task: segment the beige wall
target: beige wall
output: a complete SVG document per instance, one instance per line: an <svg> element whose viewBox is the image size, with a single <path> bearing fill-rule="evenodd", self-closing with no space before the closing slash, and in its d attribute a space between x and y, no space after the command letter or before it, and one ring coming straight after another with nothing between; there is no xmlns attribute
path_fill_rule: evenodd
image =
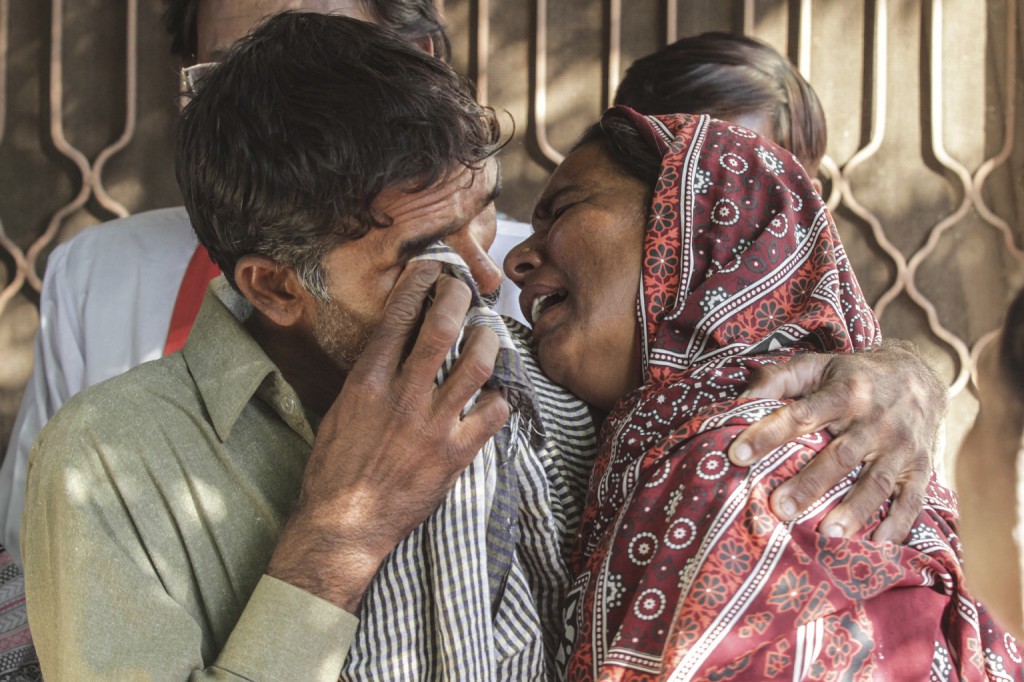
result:
<svg viewBox="0 0 1024 682"><path fill-rule="evenodd" d="M547 173L586 123L598 116L625 65L671 38L707 30L746 31L771 42L799 63L822 97L830 122L831 204L866 293L879 308L886 334L914 340L950 383L954 397L949 439L955 443L976 407L968 383L971 351L998 322L1003 306L1022 281L1021 210L1024 205L1021 71L1022 35L1017 26L1024 0L840 1L594 0L448 0L446 10L454 35L456 67L480 79L485 100L513 117L517 135L504 154L505 192L498 207L523 220ZM37 324L38 280L51 247L88 225L118 214L178 203L170 162L169 131L175 112L175 64L159 27L159 0L87 0L13 3L0 1L0 225L9 241L0 240L0 443L5 443L31 363L31 338ZM128 62L137 65L137 78L126 82Z"/></svg>

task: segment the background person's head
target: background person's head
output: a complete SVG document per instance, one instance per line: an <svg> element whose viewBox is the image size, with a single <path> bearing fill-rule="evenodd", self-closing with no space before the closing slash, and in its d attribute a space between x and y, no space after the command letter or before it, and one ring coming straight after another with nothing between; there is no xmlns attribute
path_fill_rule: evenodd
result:
<svg viewBox="0 0 1024 682"><path fill-rule="evenodd" d="M264 18L282 11L293 10L339 14L381 25L394 31L411 43L447 61L450 55L450 41L442 19L433 0L165 0L164 25L172 39L171 51L187 65L218 60L223 51L246 34Z"/></svg>
<svg viewBox="0 0 1024 682"><path fill-rule="evenodd" d="M811 177L815 178L827 145L827 131L823 109L814 91L789 60L768 44L749 37L715 32L684 38L634 62L627 71L617 90L615 102L651 115L679 113L707 114L745 126L769 138L795 155Z"/></svg>
<svg viewBox="0 0 1024 682"><path fill-rule="evenodd" d="M374 205L383 190L413 192L434 186L471 168L481 168L497 149L500 131L493 114L476 103L470 85L447 66L384 29L344 17L307 13L284 13L271 18L227 52L221 64L211 70L179 119L176 173L193 226L212 257L233 284L236 265L245 254L260 255L292 270L311 294L327 299L323 259L333 248L391 224L392 218Z"/></svg>

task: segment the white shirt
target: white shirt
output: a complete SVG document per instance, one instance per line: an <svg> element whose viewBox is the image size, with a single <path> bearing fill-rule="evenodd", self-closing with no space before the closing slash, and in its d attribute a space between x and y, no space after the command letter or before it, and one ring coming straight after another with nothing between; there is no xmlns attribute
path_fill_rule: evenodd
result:
<svg viewBox="0 0 1024 682"><path fill-rule="evenodd" d="M0 474L0 541L20 566L20 529L25 492L29 451L36 434L65 401L80 390L121 374L133 366L161 357L181 280L198 243L183 206L146 212L90 228L55 249L48 260L40 301L40 326L34 346L34 366L24 393ZM507 252L531 233L529 225L499 219L495 241L490 253L500 266ZM500 313L524 321L518 303L518 288L506 281L495 309Z"/></svg>

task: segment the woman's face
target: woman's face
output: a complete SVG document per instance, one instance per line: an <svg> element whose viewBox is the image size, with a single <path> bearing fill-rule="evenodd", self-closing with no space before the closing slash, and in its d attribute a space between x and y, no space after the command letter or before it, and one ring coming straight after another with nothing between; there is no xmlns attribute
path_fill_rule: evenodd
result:
<svg viewBox="0 0 1024 682"><path fill-rule="evenodd" d="M608 412L616 401L642 382L635 311L640 279L645 218L650 190L644 183L618 171L600 144L588 144L571 153L552 175L539 200L532 219L534 234L511 251L504 262L506 275L521 288L520 306L532 325L542 368L551 378L603 412Z"/></svg>

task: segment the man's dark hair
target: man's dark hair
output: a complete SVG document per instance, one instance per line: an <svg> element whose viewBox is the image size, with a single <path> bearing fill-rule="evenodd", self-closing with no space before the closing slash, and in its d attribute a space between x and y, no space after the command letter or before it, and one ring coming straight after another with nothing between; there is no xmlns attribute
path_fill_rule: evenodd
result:
<svg viewBox="0 0 1024 682"><path fill-rule="evenodd" d="M389 226L391 219L371 207L383 188L396 187L415 192L437 184L465 167L477 168L499 148L500 128L493 111L476 104L470 84L442 61L425 54L386 29L336 15L288 12L273 16L229 51L224 60L207 74L179 118L176 174L191 221L202 244L232 283L236 263L242 255L259 254L294 269L312 294L326 297L322 258L336 245L363 237L370 229Z"/></svg>
<svg viewBox="0 0 1024 682"><path fill-rule="evenodd" d="M790 151L805 165L817 165L826 152L827 132L823 109L815 92L789 60L768 44L748 37L715 32L710 32L682 39L634 62L629 68L617 91L614 103L626 105L644 114L669 114L676 113L709 114L724 120L743 115L764 113L774 127L773 140Z"/></svg>
<svg viewBox="0 0 1024 682"><path fill-rule="evenodd" d="M451 53L450 40L434 0L359 0L362 9L374 18L375 22L394 31L410 42L417 43L427 38L432 42L434 55L448 62ZM196 24L200 0L165 0L164 25L171 38L171 53L178 56L183 62L190 63L195 61L197 49L197 31Z"/></svg>

